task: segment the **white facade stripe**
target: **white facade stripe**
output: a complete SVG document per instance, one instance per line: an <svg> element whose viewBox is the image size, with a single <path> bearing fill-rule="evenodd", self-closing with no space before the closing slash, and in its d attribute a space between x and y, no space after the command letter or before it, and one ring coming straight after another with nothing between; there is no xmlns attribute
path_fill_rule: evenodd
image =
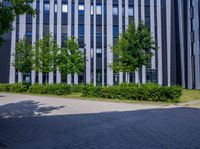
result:
<svg viewBox="0 0 200 149"><path fill-rule="evenodd" d="M17 20L13 21L12 25L14 29L13 29L12 33L11 42L11 48L10 57L11 55L10 60L10 65L9 80L10 85L11 84L15 83L16 79L15 81L15 66L14 68L13 63L15 59L14 55L15 53L16 39L16 21Z"/></svg>
<svg viewBox="0 0 200 149"><path fill-rule="evenodd" d="M72 35L72 30L71 32L72 26L72 0L68 0L68 12L67 10L68 16L68 37L71 37ZM68 74L67 77L67 84L72 84L72 78L71 74Z"/></svg>
<svg viewBox="0 0 200 149"><path fill-rule="evenodd" d="M33 16L32 19L32 45L33 47L36 41L36 16ZM35 78L36 74L35 70L32 70L31 75L31 79L33 81L31 81L33 85L35 82ZM33 1L33 9L36 9L36 1Z"/></svg>
<svg viewBox="0 0 200 149"><path fill-rule="evenodd" d="M158 49L159 47L158 54L158 83L161 85L163 85L163 74L162 67L163 69L162 64L162 33L161 26L162 28L161 23L162 25L161 19L162 15L161 17L161 0L157 0L157 29L158 45Z"/></svg>
<svg viewBox="0 0 200 149"><path fill-rule="evenodd" d="M75 0L75 15L74 28L74 34L76 35L74 35L77 40L78 38L78 4L79 4L78 0ZM78 75L76 72L74 75L74 84L78 84Z"/></svg>
<svg viewBox="0 0 200 149"><path fill-rule="evenodd" d="M95 87L96 85L96 0L93 0L93 83Z"/></svg>
<svg viewBox="0 0 200 149"><path fill-rule="evenodd" d="M107 84L108 86L112 86L113 84L113 71L111 67L111 66L113 62L113 53L111 47L113 44L113 5L112 1L107 1Z"/></svg>
<svg viewBox="0 0 200 149"><path fill-rule="evenodd" d="M141 0L141 18L144 23L145 23L145 1L143 0ZM144 66L142 66L142 82L143 84L146 83L146 67Z"/></svg>
<svg viewBox="0 0 200 149"><path fill-rule="evenodd" d="M62 0L57 0L57 41L58 47L61 47L61 41L62 43L61 39L62 41L61 36L62 30L61 29L62 19L61 21L62 15ZM61 73L60 75L59 69L57 69L56 74L56 83L61 83Z"/></svg>
<svg viewBox="0 0 200 149"><path fill-rule="evenodd" d="M150 25L153 40L155 40L155 9L153 8L155 8L154 4L154 0L150 0L150 15L151 27ZM156 69L156 58L155 54L156 54L154 50L153 51L154 55L151 60L151 67L152 69Z"/></svg>
<svg viewBox="0 0 200 149"><path fill-rule="evenodd" d="M84 32L85 34L84 38L86 53L86 61L87 59L86 64L86 83L89 84L91 83L91 77L90 79L91 75L91 44L90 40L91 34L90 27L91 29L90 23L91 25L90 21L91 23L90 7L90 0L85 0L85 11L84 26L85 24L84 28Z"/></svg>
<svg viewBox="0 0 200 149"><path fill-rule="evenodd" d="M39 39L42 39L43 37L43 13L44 15L43 9L44 5L43 7L44 3L44 0L40 0L40 8L39 23ZM42 84L43 82L43 76L42 72L39 72L39 83Z"/></svg>
<svg viewBox="0 0 200 149"><path fill-rule="evenodd" d="M52 35L54 38L54 14L55 10L54 12L55 7L54 0L50 0L50 10L52 10L48 13L50 13L49 18L49 31ZM54 82L54 80L53 82L54 78L54 72L49 72L49 84L55 83Z"/></svg>
<svg viewBox="0 0 200 149"><path fill-rule="evenodd" d="M138 0L134 0L134 15L135 23L136 27L138 27L139 19L139 9ZM139 76L139 71L135 71L135 83L140 83Z"/></svg>
<svg viewBox="0 0 200 149"><path fill-rule="evenodd" d="M105 58L104 54L105 54L104 50L105 52L104 48L105 50L104 36L104 18L105 20L104 15L104 0L102 0L102 86L104 86L105 82L104 84L105 76L104 78L105 74L105 67L104 67L105 65L104 60L105 62L104 58Z"/></svg>
<svg viewBox="0 0 200 149"><path fill-rule="evenodd" d="M123 12L122 7L122 0L120 0L118 1L119 5L119 38L121 35L123 30L123 26L121 25L123 25L122 16L122 10ZM119 83L123 83L123 72L119 72Z"/></svg>

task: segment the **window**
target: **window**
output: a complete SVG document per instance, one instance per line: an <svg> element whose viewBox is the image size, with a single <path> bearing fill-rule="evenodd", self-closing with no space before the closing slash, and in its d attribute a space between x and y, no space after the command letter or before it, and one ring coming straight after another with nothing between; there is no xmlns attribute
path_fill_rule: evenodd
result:
<svg viewBox="0 0 200 149"><path fill-rule="evenodd" d="M44 13L47 14L49 13L50 7L49 3L45 3L44 6Z"/></svg>
<svg viewBox="0 0 200 149"><path fill-rule="evenodd" d="M84 5L83 4L79 4L79 14L84 14Z"/></svg>
<svg viewBox="0 0 200 149"><path fill-rule="evenodd" d="M119 7L115 6L113 8L113 14L114 16L118 15L118 8Z"/></svg>
<svg viewBox="0 0 200 149"><path fill-rule="evenodd" d="M96 13L97 15L101 15L102 13L102 9L101 5L97 5L96 8Z"/></svg>
<svg viewBox="0 0 200 149"><path fill-rule="evenodd" d="M102 49L101 48L97 48L96 51L97 54L101 54L102 53Z"/></svg>
<svg viewBox="0 0 200 149"><path fill-rule="evenodd" d="M91 50L91 58L93 58L94 52L93 54L94 51L92 47Z"/></svg>
<svg viewBox="0 0 200 149"><path fill-rule="evenodd" d="M129 7L128 12L129 17L130 16L134 16L133 11L133 7Z"/></svg>
<svg viewBox="0 0 200 149"><path fill-rule="evenodd" d="M32 2L28 2L26 3L32 7L32 5L33 7Z"/></svg>
<svg viewBox="0 0 200 149"><path fill-rule="evenodd" d="M94 8L91 4L91 15L95 14L94 13Z"/></svg>
<svg viewBox="0 0 200 149"><path fill-rule="evenodd" d="M68 11L68 5L66 4L62 4L62 11L63 13L67 13Z"/></svg>
<svg viewBox="0 0 200 149"><path fill-rule="evenodd" d="M32 36L32 32L31 31L27 31L26 34L27 37L31 37Z"/></svg>
<svg viewBox="0 0 200 149"><path fill-rule="evenodd" d="M118 26L114 26L113 29L113 35L114 37L118 37L119 35L119 30Z"/></svg>
<svg viewBox="0 0 200 149"><path fill-rule="evenodd" d="M122 16L125 16L125 9L123 5L122 12Z"/></svg>
<svg viewBox="0 0 200 149"><path fill-rule="evenodd" d="M55 13L57 13L57 3L56 5L55 3L54 8Z"/></svg>
<svg viewBox="0 0 200 149"><path fill-rule="evenodd" d="M84 10L84 5L82 4L79 5L79 10L85 11Z"/></svg>
<svg viewBox="0 0 200 149"><path fill-rule="evenodd" d="M96 5L96 15L101 15L102 13L102 6L100 5ZM95 6L91 5L91 15L95 14L94 13L94 7Z"/></svg>
<svg viewBox="0 0 200 149"><path fill-rule="evenodd" d="M84 48L79 48L79 49L83 54L84 52Z"/></svg>
<svg viewBox="0 0 200 149"><path fill-rule="evenodd" d="M84 36L84 25L79 25L78 30L79 36Z"/></svg>

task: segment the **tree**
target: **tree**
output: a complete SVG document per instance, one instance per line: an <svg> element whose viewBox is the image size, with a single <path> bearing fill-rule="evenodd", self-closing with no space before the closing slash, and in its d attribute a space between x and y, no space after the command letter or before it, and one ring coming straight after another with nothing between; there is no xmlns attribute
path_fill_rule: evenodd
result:
<svg viewBox="0 0 200 149"><path fill-rule="evenodd" d="M140 22L137 28L134 23L130 23L130 24L125 32L121 35L116 43L113 47L113 52L116 58L115 58L112 66L114 71L129 72L134 72L143 66L147 66L149 63L153 55L153 50L157 50L157 47L155 46L155 42L152 38L151 33L148 27L146 27L144 23Z"/></svg>
<svg viewBox="0 0 200 149"><path fill-rule="evenodd" d="M13 30L12 22L14 21L16 16L26 13L28 14L35 15L35 11L30 4L29 5L30 0L6 0L6 2L0 2L0 44L2 44L3 40L3 35Z"/></svg>
<svg viewBox="0 0 200 149"><path fill-rule="evenodd" d="M65 79L68 73L74 75L75 73L79 74L83 72L84 70L84 55L82 51L80 51L79 46L75 37L68 37L70 38L65 37L64 44L62 48L61 49L60 54L58 54L58 65L60 73L61 73L62 79Z"/></svg>
<svg viewBox="0 0 200 149"><path fill-rule="evenodd" d="M42 73L46 74L45 82L47 83L47 75L48 73L56 70L56 60L58 52L58 47L55 40L53 38L50 32L49 34L45 35L44 38L37 41L36 42L34 48L34 70L38 72L42 72Z"/></svg>
<svg viewBox="0 0 200 149"><path fill-rule="evenodd" d="M15 59L13 63L13 64L16 69L23 74L26 73L30 73L32 69L33 60L32 58L33 54L32 49L32 45L25 39L27 38L24 38L18 41L16 45L15 52L14 57L15 55Z"/></svg>

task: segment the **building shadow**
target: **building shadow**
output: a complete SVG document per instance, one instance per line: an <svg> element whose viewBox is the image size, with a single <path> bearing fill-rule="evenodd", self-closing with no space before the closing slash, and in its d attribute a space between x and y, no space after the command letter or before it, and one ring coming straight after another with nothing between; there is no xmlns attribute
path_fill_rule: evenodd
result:
<svg viewBox="0 0 200 149"><path fill-rule="evenodd" d="M52 111L61 109L64 106L58 107L43 107L40 103L31 101L26 101L0 106L0 143L6 145L8 149L65 149L143 149L170 149L174 148L181 149L196 149L200 148L200 109L188 108L169 108L155 109L131 111L117 112L90 113L86 114L71 114L65 115L45 116L41 114L46 114Z"/></svg>

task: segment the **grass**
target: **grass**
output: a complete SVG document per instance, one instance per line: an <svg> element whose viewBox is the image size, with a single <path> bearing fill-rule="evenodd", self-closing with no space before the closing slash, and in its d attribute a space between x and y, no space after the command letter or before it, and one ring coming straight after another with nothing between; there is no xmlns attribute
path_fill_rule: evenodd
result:
<svg viewBox="0 0 200 149"><path fill-rule="evenodd" d="M200 90L185 90L187 89L183 90L183 94L181 98L181 102L187 102L196 100L200 100Z"/></svg>

